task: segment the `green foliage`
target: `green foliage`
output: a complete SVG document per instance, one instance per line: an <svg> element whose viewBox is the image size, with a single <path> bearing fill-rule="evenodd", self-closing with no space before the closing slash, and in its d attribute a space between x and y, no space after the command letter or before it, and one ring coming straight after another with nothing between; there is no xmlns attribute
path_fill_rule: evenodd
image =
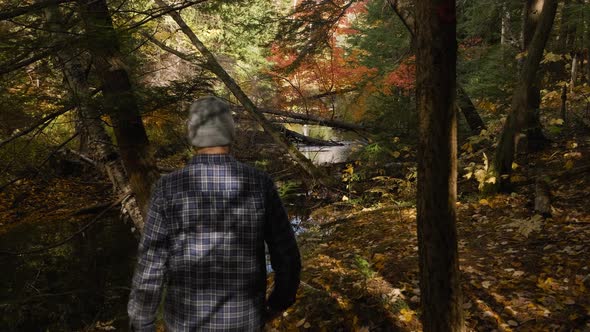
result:
<svg viewBox="0 0 590 332"><path fill-rule="evenodd" d="M371 265L371 263L367 261L364 257L357 255L355 255L355 265L358 271L364 276L368 279L373 278L376 274L376 272Z"/></svg>
<svg viewBox="0 0 590 332"><path fill-rule="evenodd" d="M291 199L299 192L301 188L301 184L299 181L291 180L287 180L289 181L282 182L278 187L278 192L281 199L287 201Z"/></svg>
<svg viewBox="0 0 590 332"><path fill-rule="evenodd" d="M510 99L513 87L518 77L518 67L515 59L516 53L513 49L503 47L499 45L491 46L482 45L466 49L461 52L458 64L458 74L459 80L474 101L481 100L488 100L498 104L508 104Z"/></svg>
<svg viewBox="0 0 590 332"><path fill-rule="evenodd" d="M498 1L474 0L470 1L459 2L457 12L459 17L457 28L457 33L460 39L480 38L486 43L498 43L500 40L502 16L510 19L510 27L511 37L515 39L519 38L518 34L521 28L523 2L518 0L504 0Z"/></svg>
<svg viewBox="0 0 590 332"><path fill-rule="evenodd" d="M360 63L370 68L377 68L380 73L385 73L394 69L397 65L396 61L401 57L407 54L410 47L410 42L409 33L406 28L396 16L386 3L382 1L369 1L366 6L367 12L358 16L351 28L358 30L358 33L350 35L347 39L350 54L354 50L363 50L360 52Z"/></svg>

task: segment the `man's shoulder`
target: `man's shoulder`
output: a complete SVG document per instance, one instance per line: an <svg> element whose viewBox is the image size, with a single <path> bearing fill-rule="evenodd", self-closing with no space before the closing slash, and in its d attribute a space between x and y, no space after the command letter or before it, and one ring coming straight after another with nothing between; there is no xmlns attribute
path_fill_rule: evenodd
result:
<svg viewBox="0 0 590 332"><path fill-rule="evenodd" d="M208 169L213 169L221 165L219 164L214 165L190 163L183 167L166 174L162 175L159 181L163 187L173 190L183 183L190 181L197 177L206 173ZM274 182L269 174L255 167L244 162L233 159L232 161L225 164L221 164L226 170L226 176L236 175L254 182L259 182L265 185L272 185Z"/></svg>

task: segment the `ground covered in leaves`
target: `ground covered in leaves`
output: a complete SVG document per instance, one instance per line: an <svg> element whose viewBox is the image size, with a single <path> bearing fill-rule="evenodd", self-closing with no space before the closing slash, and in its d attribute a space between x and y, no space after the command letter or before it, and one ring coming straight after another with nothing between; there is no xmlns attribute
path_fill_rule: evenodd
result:
<svg viewBox="0 0 590 332"><path fill-rule="evenodd" d="M485 197L477 193L477 185L473 179L460 181L460 193L457 205L460 261L465 310L469 331L590 331L590 203L590 171L583 161L590 152L590 140L584 136L576 139L557 139L544 151L516 160L524 165L515 170L512 192ZM421 331L419 305L418 266L415 209L411 204L398 201L394 194L383 190L381 201L364 207L356 202L338 202L316 210L310 218L314 225L300 238L304 270L297 304L267 327L271 331L312 330L319 331ZM549 185L551 197L551 216L544 216L534 211L535 177L542 173ZM377 176L367 188L399 188L399 179Z"/></svg>

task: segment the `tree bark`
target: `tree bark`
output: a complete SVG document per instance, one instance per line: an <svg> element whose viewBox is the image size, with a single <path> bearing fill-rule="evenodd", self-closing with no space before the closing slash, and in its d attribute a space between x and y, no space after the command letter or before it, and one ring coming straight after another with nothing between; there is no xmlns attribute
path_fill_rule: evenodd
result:
<svg viewBox="0 0 590 332"><path fill-rule="evenodd" d="M573 88L574 89L577 82L578 69L579 59L579 53L577 52L573 52L572 59L571 71L570 86L571 91L573 92Z"/></svg>
<svg viewBox="0 0 590 332"><path fill-rule="evenodd" d="M105 112L111 120L120 155L124 165L130 186L140 208L141 214L145 218L150 197L152 184L160 177L156 169L155 162L141 117L140 112L122 56L119 50L119 42L111 19L106 0L77 0L81 15L84 22L88 39L88 46L93 58L96 71L103 85L104 105ZM141 232L144 223L136 226Z"/></svg>
<svg viewBox="0 0 590 332"><path fill-rule="evenodd" d="M540 96L540 77L537 77L531 82L528 91L529 95L529 102L526 128L527 141L528 143L527 148L529 152L533 152L542 148L548 140L543 133L539 112L541 99ZM544 4L545 0L526 0L524 10L522 40L522 51L524 52L528 50L539 22Z"/></svg>
<svg viewBox="0 0 590 332"><path fill-rule="evenodd" d="M511 20L510 10L508 8L506 4L505 3L502 7L501 20L501 39L500 44L506 46L510 44L512 39Z"/></svg>
<svg viewBox="0 0 590 332"><path fill-rule="evenodd" d="M278 131L273 126L263 115L235 81L218 62L214 55L207 48L185 22L177 11L170 11L168 14L173 18L194 46L198 49L205 59L204 67L208 69L216 75L226 86L255 120L261 125L265 132L271 136L274 142L292 158L301 168L305 172L312 177L312 181L316 181L325 186L329 186L333 185L327 175L319 169L308 159ZM156 4L163 8L168 8L168 5L162 0L155 0Z"/></svg>
<svg viewBox="0 0 590 332"><path fill-rule="evenodd" d="M81 128L87 133L88 139L86 143L92 159L97 165L98 169L108 177L113 186L113 192L120 194L129 190L129 184L118 153L115 149L112 141L105 128L101 118L102 114L92 103L92 94L83 64L76 52L70 48L64 48L57 51L55 61L63 71L72 99L77 106L78 116ZM44 9L49 30L53 32L54 39L60 38L60 33L67 33L61 13L55 4ZM135 225L142 225L141 214L135 200L126 200L122 209L129 211L128 215Z"/></svg>
<svg viewBox="0 0 590 332"><path fill-rule="evenodd" d="M457 99L456 104L459 111L461 111L465 118L471 131L472 135L479 135L481 131L486 128L486 127L475 106L467 94L463 87L457 84Z"/></svg>
<svg viewBox="0 0 590 332"><path fill-rule="evenodd" d="M527 128L531 116L530 107L533 98L539 98L532 93L531 88L536 79L537 73L544 49L552 27L557 5L557 0L545 0L541 16L533 37L529 46L527 56L524 62L519 81L515 89L513 94L511 111L504 125L499 142L496 149L493 162L488 173L488 183L483 190L488 191L497 191L501 185L511 172L512 163L514 159L514 145L516 135Z"/></svg>
<svg viewBox="0 0 590 332"><path fill-rule="evenodd" d="M457 149L457 121L455 107L456 85L456 59L457 53L455 0L422 0L416 2L416 95L419 124L418 160L417 212L421 299L423 331L427 332L440 331L465 331L459 270L456 223Z"/></svg>

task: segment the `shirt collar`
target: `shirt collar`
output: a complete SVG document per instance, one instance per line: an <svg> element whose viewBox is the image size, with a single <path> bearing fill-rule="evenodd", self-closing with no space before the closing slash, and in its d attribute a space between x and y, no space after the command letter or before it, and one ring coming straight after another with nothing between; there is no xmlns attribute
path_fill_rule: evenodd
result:
<svg viewBox="0 0 590 332"><path fill-rule="evenodd" d="M227 154L200 154L193 156L189 163L190 164L204 163L205 164L221 164L225 163L234 162L235 160L231 155Z"/></svg>

